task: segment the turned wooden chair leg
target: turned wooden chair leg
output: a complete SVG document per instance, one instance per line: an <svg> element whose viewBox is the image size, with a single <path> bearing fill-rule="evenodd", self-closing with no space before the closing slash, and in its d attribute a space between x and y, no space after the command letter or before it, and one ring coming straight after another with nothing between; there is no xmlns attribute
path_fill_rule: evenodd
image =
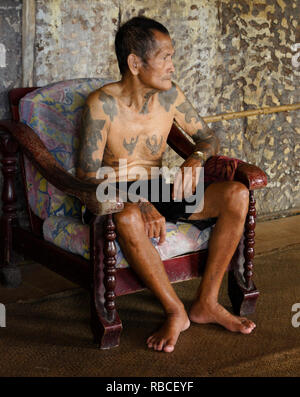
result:
<svg viewBox="0 0 300 397"><path fill-rule="evenodd" d="M1 246L0 247L0 278L2 284L8 287L18 287L21 283L21 272L14 259L14 254L12 249L13 229L13 224L17 222L17 214L16 203L17 201L14 182L17 171L17 157L18 143L8 134L0 134L0 147L2 155L1 163L2 163L3 184L2 197L2 203L3 201L0 229Z"/></svg>
<svg viewBox="0 0 300 397"><path fill-rule="evenodd" d="M255 234L254 230L256 225L256 215L254 194L251 190L249 193L249 209L245 224L245 231L232 260L228 276L228 292L233 308L234 313L242 316L254 313L259 293L252 279L253 275L253 262L254 256Z"/></svg>
<svg viewBox="0 0 300 397"><path fill-rule="evenodd" d="M100 231L103 230L103 217L97 217L92 226L92 238L94 270L93 277L93 290L91 302L91 326L97 345L102 349L106 349L118 346L120 342L120 337L122 329L122 324L116 309L115 302L116 270L115 266L116 262L116 247L115 243L116 235L112 215L109 214L104 225L104 234ZM105 238L100 238L102 236Z"/></svg>

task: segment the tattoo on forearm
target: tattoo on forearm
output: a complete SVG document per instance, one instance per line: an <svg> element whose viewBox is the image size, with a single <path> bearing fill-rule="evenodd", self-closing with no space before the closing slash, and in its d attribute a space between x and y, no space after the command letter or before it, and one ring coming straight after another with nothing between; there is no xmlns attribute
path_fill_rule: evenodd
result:
<svg viewBox="0 0 300 397"><path fill-rule="evenodd" d="M102 160L99 152L99 157L97 152L101 149L102 133L103 128L105 124L105 120L94 120L91 115L90 109L88 105L85 105L82 115L81 129L79 151L79 161L78 165L85 173L92 172L96 172L101 165Z"/></svg>
<svg viewBox="0 0 300 397"><path fill-rule="evenodd" d="M146 140L146 145L149 150L150 150L152 155L156 155L159 151L161 148L163 140L163 138L161 135L160 143L157 142L157 137L154 133L150 139L148 137ZM152 140L152 144L151 142Z"/></svg>
<svg viewBox="0 0 300 397"><path fill-rule="evenodd" d="M192 134L192 138L196 144L196 149L203 151L207 154L208 157L213 154L217 154L219 146L219 141L214 132L207 127L207 129L203 130L197 130L197 131L193 136Z"/></svg>
<svg viewBox="0 0 300 397"><path fill-rule="evenodd" d="M192 139L193 139L195 143L206 141L204 142L208 142L214 138L214 135L208 132L212 131L208 129L201 130L203 129L198 129L194 135L192 135Z"/></svg>
<svg viewBox="0 0 300 397"><path fill-rule="evenodd" d="M101 91L99 95L99 98L100 100L103 104L103 111L109 116L111 121L113 121L114 117L115 116L116 116L118 112L115 98L110 95L106 94L105 92Z"/></svg>
<svg viewBox="0 0 300 397"><path fill-rule="evenodd" d="M155 94L158 91L154 90L153 90L149 91L149 92L145 94L144 99L146 100L140 112L140 114L145 114L149 113L149 111L148 107L151 96Z"/></svg>
<svg viewBox="0 0 300 397"><path fill-rule="evenodd" d="M166 91L160 91L158 95L159 102L161 106L163 106L166 111L169 112L171 105L176 102L175 101L178 95L177 88L176 90L176 86L173 82L172 84L172 88L170 90Z"/></svg>
<svg viewBox="0 0 300 397"><path fill-rule="evenodd" d="M137 143L139 137L138 136L134 139L135 138L131 138L129 143L127 143L125 138L124 137L123 144L124 148L127 150L129 155L131 155L133 152Z"/></svg>

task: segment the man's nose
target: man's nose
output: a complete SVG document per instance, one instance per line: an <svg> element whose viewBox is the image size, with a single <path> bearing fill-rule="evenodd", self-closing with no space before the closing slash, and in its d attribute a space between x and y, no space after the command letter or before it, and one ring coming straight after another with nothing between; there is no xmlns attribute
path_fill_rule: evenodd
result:
<svg viewBox="0 0 300 397"><path fill-rule="evenodd" d="M172 60L171 59L169 66L169 68L168 69L170 73L174 73L175 71L174 65Z"/></svg>

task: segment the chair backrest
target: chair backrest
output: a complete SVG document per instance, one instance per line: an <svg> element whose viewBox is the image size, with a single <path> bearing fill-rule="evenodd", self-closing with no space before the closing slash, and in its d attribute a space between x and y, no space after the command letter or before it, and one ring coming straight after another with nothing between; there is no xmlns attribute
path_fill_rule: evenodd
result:
<svg viewBox="0 0 300 397"><path fill-rule="evenodd" d="M89 93L111 81L110 80L97 78L84 78L59 82L43 87L31 92L21 99L19 107L20 121L31 127L44 143L47 148L61 165L69 172L75 174L76 155L79 143L79 131L81 115L84 103ZM24 161L25 165L26 180L29 206L36 215L42 219L45 219L51 215L59 215L77 217L81 217L81 204L79 200L74 197L69 196L57 189L46 180L25 157Z"/></svg>

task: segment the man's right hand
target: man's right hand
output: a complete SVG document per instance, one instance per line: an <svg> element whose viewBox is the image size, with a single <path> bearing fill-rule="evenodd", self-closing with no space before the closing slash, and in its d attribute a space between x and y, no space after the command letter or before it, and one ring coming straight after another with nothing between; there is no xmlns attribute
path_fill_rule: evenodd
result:
<svg viewBox="0 0 300 397"><path fill-rule="evenodd" d="M146 233L149 238L159 238L159 245L164 243L166 239L166 223L165 219L150 202L146 201L142 201L144 202L139 202L139 206L142 216L144 222L145 228Z"/></svg>

